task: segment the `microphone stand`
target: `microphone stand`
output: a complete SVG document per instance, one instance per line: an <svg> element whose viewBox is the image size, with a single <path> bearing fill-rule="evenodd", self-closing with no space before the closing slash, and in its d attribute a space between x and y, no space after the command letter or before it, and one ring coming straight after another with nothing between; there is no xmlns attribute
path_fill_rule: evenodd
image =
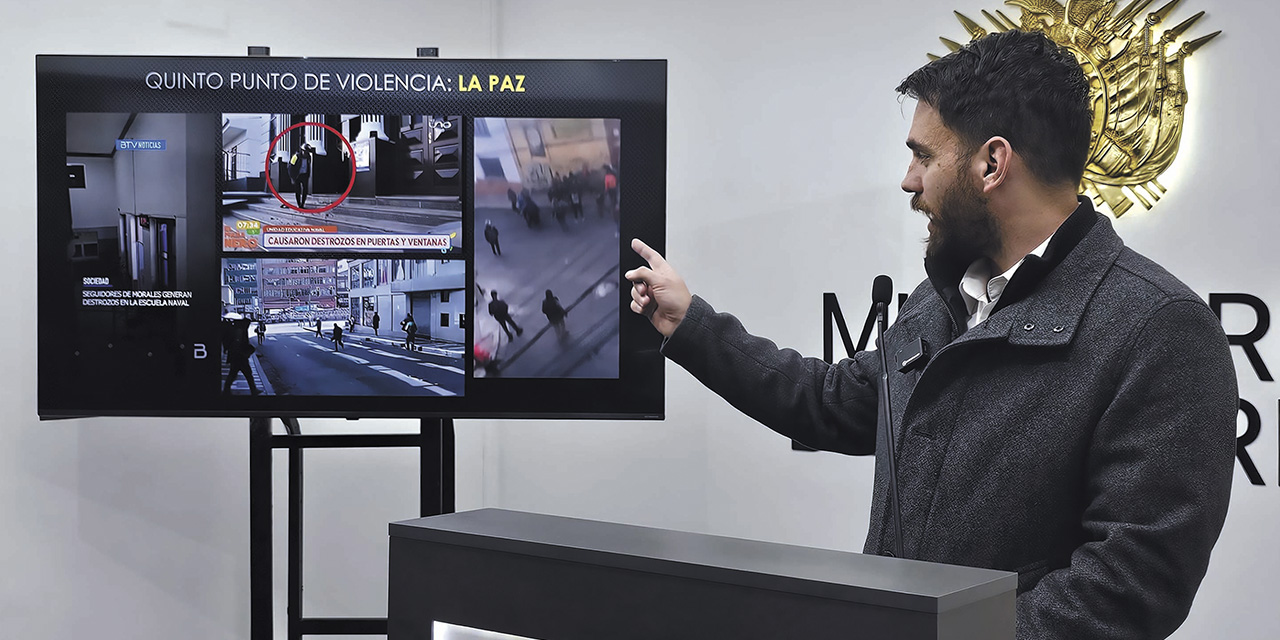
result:
<svg viewBox="0 0 1280 640"><path fill-rule="evenodd" d="M890 487L889 506L892 516L893 537L892 542L892 553L894 557L903 558L901 513L896 466L896 446L888 381L889 373L887 346L884 341L884 334L887 323L888 308L886 302L877 300L875 306L879 346L877 350L882 368L879 390L880 418L878 422L884 434L887 447L886 452L888 459Z"/></svg>

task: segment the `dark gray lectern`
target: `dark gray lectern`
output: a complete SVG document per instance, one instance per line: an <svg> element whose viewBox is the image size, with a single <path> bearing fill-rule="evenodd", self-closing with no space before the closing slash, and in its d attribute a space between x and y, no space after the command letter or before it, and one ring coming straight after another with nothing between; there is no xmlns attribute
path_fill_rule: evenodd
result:
<svg viewBox="0 0 1280 640"><path fill-rule="evenodd" d="M504 510L486 509L391 523L388 622L389 640L430 639L435 621L547 640L795 639L1002 640L1014 638L1016 574L1004 572Z"/></svg>

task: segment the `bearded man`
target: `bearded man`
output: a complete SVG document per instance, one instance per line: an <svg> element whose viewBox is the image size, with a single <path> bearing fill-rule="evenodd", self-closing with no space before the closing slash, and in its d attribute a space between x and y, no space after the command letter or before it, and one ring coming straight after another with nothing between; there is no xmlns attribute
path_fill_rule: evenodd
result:
<svg viewBox="0 0 1280 640"><path fill-rule="evenodd" d="M910 74L897 91L918 101L906 144L913 156L901 187L928 220L925 281L909 296L880 346L889 356L888 384L901 499L902 547L906 558L1018 572L1017 638L1165 638L1183 624L1226 516L1234 464L1238 400L1234 369L1223 330L1207 305L1169 272L1125 246L1108 219L1077 193L1091 146L1092 113L1087 79L1075 58L1041 34L1013 31L989 35ZM631 271L633 311L645 315L666 338L661 351L737 408L776 431L811 447L856 455L883 453L888 447L877 427L881 370L877 355L865 351L832 365L747 333L738 320L690 293L680 275L656 252L637 239L631 244L650 265ZM888 554L891 535L887 459L879 455L865 553Z"/></svg>

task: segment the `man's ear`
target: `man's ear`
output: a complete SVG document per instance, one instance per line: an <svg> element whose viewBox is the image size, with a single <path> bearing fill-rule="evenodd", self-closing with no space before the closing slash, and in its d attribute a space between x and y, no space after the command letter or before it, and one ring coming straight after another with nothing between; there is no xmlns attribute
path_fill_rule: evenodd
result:
<svg viewBox="0 0 1280 640"><path fill-rule="evenodd" d="M1010 174L1013 158L1013 150L1009 141L999 135L988 140L980 150L982 166L982 180L984 193L989 193L1001 185Z"/></svg>

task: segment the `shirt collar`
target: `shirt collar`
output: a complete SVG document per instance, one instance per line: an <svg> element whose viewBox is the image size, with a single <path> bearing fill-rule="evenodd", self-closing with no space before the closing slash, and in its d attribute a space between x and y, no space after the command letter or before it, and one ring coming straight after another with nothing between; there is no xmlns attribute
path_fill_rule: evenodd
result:
<svg viewBox="0 0 1280 640"><path fill-rule="evenodd" d="M959 284L959 292L966 306L969 315L972 316L978 309L980 304L993 304L998 302L1007 286L1020 266L1031 256L1042 259L1056 231L1025 256L1004 272L994 277L991 276L992 261L988 258L980 258L974 261L965 272Z"/></svg>
<svg viewBox="0 0 1280 640"><path fill-rule="evenodd" d="M1048 241L1042 255L1024 258L1017 271L1017 278L1011 278L1002 293L993 313L1027 296L1044 277L1057 266L1090 231L1099 218L1088 197L1079 196L1077 208ZM968 266L944 256L925 258L925 268L930 282L949 310L956 325L962 334L967 324L968 309L958 286Z"/></svg>

